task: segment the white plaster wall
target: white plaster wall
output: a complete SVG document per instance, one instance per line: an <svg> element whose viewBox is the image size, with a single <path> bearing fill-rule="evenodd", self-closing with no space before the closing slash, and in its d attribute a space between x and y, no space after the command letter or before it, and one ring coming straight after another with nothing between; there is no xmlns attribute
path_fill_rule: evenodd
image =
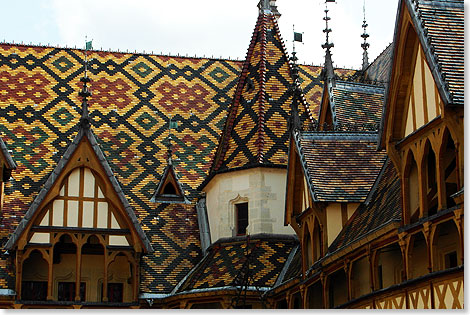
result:
<svg viewBox="0 0 470 315"><path fill-rule="evenodd" d="M230 237L234 236L234 204L237 203L248 201L249 224L247 228L247 234L265 233L288 234L295 234L294 230L289 226L284 226L285 195L287 171L283 169L256 168L219 174L214 177L204 189L206 193L206 201L211 237L211 241L214 242L223 237Z"/></svg>
<svg viewBox="0 0 470 315"><path fill-rule="evenodd" d="M328 246L330 246L342 229L342 219L341 204L339 203L330 203L327 207L326 211L327 217L327 238L328 236L327 242Z"/></svg>

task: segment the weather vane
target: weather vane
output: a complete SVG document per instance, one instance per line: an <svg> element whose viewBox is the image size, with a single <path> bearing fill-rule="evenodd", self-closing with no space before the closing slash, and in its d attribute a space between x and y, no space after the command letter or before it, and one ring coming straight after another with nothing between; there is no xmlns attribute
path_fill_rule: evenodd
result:
<svg viewBox="0 0 470 315"><path fill-rule="evenodd" d="M293 41L293 52L295 56L295 50L296 52L295 46L295 42L301 42L303 45L303 32L301 33L295 32L295 25L293 25L293 29L294 37L292 43Z"/></svg>

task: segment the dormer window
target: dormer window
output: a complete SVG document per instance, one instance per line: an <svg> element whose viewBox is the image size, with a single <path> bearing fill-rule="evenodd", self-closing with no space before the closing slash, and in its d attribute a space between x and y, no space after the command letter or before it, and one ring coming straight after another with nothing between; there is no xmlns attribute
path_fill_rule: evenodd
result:
<svg viewBox="0 0 470 315"><path fill-rule="evenodd" d="M169 183L167 183L164 188L163 193L165 195L176 195L177 193L176 194L176 189L173 184Z"/></svg>
<svg viewBox="0 0 470 315"><path fill-rule="evenodd" d="M151 197L151 202L162 203L190 203L185 196L181 183L179 181L172 164L168 164L164 171L164 174L163 174L155 192L152 198Z"/></svg>
<svg viewBox="0 0 470 315"><path fill-rule="evenodd" d="M248 203L240 203L235 205L236 222L236 226L237 236L244 235L248 234L247 233L248 221Z"/></svg>

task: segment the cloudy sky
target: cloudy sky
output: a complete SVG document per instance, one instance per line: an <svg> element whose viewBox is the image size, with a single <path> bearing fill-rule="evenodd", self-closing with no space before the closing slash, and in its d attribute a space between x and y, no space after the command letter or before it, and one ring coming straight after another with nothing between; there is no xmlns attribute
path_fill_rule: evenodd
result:
<svg viewBox="0 0 470 315"><path fill-rule="evenodd" d="M16 0L2 3L2 17L0 21L0 41L74 47L84 47L85 36L92 40L95 49L162 53L166 54L244 59L256 20L258 12L257 7L258 0L131 0ZM319 65L323 63L324 53L320 45L324 42L324 0L277 0L278 9L282 15L279 21L280 29L288 51L292 52L293 24L296 31L304 33L304 44L295 46L302 63ZM332 33L331 38L335 45L332 51L335 67L359 68L362 62L361 38L364 0L337 0L335 4L329 3ZM393 39L398 0L365 0L370 47L369 52L371 62Z"/></svg>

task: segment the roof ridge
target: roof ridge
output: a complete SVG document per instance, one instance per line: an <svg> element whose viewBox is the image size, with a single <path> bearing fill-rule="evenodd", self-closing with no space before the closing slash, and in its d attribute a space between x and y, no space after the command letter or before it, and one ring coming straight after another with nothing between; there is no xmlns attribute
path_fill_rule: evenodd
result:
<svg viewBox="0 0 470 315"><path fill-rule="evenodd" d="M220 57L208 56L196 56L198 55L191 56L187 53L183 55L178 53L176 55L171 53L165 54L162 52L158 53L150 52L145 52L145 50L141 52L133 51L124 51L109 49L110 50L102 49L91 49L87 51L94 53L106 53L128 55L148 56L163 57L173 58L192 59L199 59L218 60L223 61L242 62L244 61L237 58L233 58L229 57L225 58L221 56ZM4 41L0 42L0 46L20 47L31 48L57 49L66 50L71 50L84 51L85 49L76 47L72 47L56 45L57 46L49 45L35 44L15 43L14 41L10 42Z"/></svg>
<svg viewBox="0 0 470 315"><path fill-rule="evenodd" d="M258 106L258 133L257 148L258 146L257 159L258 163L262 163L264 156L264 139L265 120L266 86L266 52L267 38L266 40L267 24L268 18L274 19L273 22L276 23L273 15L269 15L263 14L260 32L261 36L260 40L261 44L260 76L260 96Z"/></svg>

